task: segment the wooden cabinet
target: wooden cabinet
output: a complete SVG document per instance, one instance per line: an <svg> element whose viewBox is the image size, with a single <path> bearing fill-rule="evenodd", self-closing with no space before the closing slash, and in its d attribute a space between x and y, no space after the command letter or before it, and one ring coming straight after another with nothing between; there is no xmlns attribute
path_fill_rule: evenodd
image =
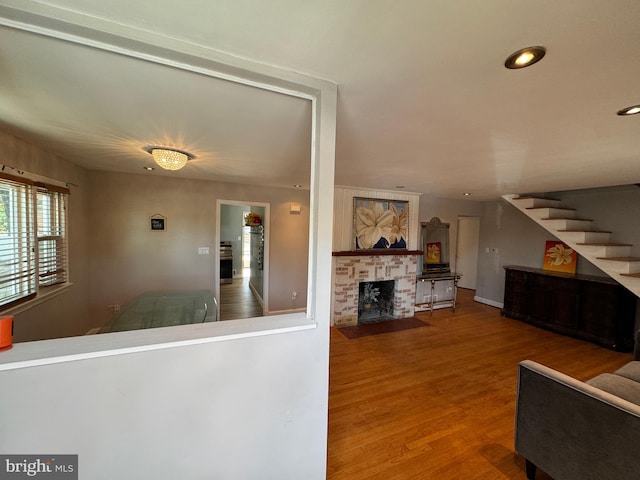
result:
<svg viewBox="0 0 640 480"><path fill-rule="evenodd" d="M560 333L587 340L618 351L632 351L634 344L634 331L636 304L636 296L609 277L561 274L527 267L507 266L506 271L503 315Z"/></svg>

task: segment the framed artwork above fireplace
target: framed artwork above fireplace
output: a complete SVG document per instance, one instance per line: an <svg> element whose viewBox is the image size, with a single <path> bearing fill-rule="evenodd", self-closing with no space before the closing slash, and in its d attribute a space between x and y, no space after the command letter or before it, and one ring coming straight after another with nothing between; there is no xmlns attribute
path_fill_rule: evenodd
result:
<svg viewBox="0 0 640 480"><path fill-rule="evenodd" d="M370 249L385 249L389 248L406 249L408 243L409 221L409 201L389 200L373 198L354 197L353 212L353 250Z"/></svg>

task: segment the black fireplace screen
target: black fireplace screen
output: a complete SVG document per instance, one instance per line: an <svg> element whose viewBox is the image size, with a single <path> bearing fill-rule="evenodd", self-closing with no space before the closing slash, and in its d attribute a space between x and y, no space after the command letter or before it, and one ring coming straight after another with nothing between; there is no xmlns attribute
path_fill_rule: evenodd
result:
<svg viewBox="0 0 640 480"><path fill-rule="evenodd" d="M370 323L393 319L394 311L395 280L384 280L386 281L360 282L359 286L358 309L358 323Z"/></svg>

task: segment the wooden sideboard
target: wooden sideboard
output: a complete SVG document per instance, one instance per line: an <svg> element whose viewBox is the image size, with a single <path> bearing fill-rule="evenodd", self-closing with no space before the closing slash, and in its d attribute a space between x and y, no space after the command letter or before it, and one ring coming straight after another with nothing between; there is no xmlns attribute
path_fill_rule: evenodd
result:
<svg viewBox="0 0 640 480"><path fill-rule="evenodd" d="M503 315L563 334L586 340L619 351L631 351L634 346L634 329L636 310L636 296L611 278L581 275L571 275L521 266L505 266L506 273Z"/></svg>

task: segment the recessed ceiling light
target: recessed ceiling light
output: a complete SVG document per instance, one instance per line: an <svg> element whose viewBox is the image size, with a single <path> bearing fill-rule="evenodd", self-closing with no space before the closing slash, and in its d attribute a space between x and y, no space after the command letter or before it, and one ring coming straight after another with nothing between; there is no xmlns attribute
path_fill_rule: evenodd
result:
<svg viewBox="0 0 640 480"><path fill-rule="evenodd" d="M463 193L463 196L470 196L471 194L470 192L467 192Z"/></svg>
<svg viewBox="0 0 640 480"><path fill-rule="evenodd" d="M302 188L302 185L300 184L294 184L293 187L296 188Z"/></svg>
<svg viewBox="0 0 640 480"><path fill-rule="evenodd" d="M532 65L540 60L545 56L546 50L543 46L533 46L521 49L515 52L508 57L505 62L505 67L509 69L517 69L527 67Z"/></svg>
<svg viewBox="0 0 640 480"><path fill-rule="evenodd" d="M634 115L640 113L640 105L635 105L619 110L616 115L625 116L630 115Z"/></svg>
<svg viewBox="0 0 640 480"><path fill-rule="evenodd" d="M145 166L142 168L148 171L152 171L156 169L153 167L147 166Z"/></svg>
<svg viewBox="0 0 640 480"><path fill-rule="evenodd" d="M403 185L396 185L396 186L395 188L399 189L403 189L406 187Z"/></svg>

